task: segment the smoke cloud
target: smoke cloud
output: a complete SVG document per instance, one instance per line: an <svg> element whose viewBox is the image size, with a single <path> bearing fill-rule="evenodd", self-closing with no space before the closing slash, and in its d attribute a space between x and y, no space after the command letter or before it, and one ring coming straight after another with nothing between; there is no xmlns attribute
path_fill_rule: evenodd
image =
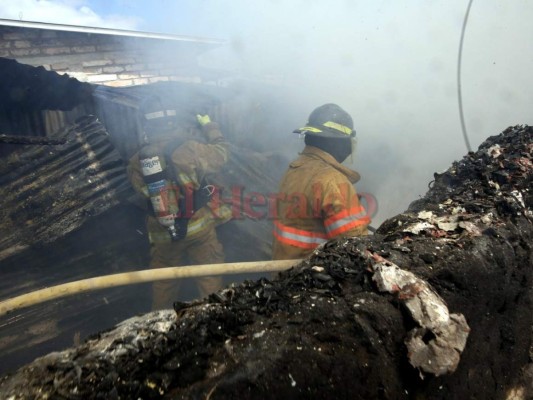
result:
<svg viewBox="0 0 533 400"><path fill-rule="evenodd" d="M440 172L468 152L462 137L458 108L457 67L460 36L468 1L412 1L295 1L231 2L231 6L214 1L206 0L199 3L193 25L180 20L179 5L169 14L179 19L174 28L182 32L228 38L231 44L210 56L209 65L236 69L244 76L270 78L283 84L287 108L294 110L295 119L278 140L280 148L303 146L290 132L304 122L313 108L327 102L336 102L352 114L358 134L358 148L354 167L364 176L357 189L374 193L381 205L376 223L406 208L408 203L424 193L435 172ZM533 60L528 38L533 37L533 4L527 1L504 2L490 0L473 3L466 28L462 65L462 88L465 119L471 145L475 149L489 136L497 134L510 125L532 123L533 94L523 89L533 84L530 70ZM287 146L287 141L295 141L294 146Z"/></svg>
<svg viewBox="0 0 533 400"><path fill-rule="evenodd" d="M468 1L411 0L407 1L303 0L223 1L213 0L141 2L107 1L42 1L24 0L15 3L0 0L0 16L18 19L19 10L28 19L99 26L112 24L116 27L229 40L228 44L204 56L203 65L232 71L234 76L276 82L283 100L277 113L284 124L275 124L280 136L272 137L269 143L293 158L304 145L291 130L302 125L313 108L328 102L337 103L352 115L358 135L358 147L353 167L363 176L357 190L374 193L381 204L376 223L405 209L409 202L425 192L434 172L440 172L468 152L461 134L457 90L457 63L460 35ZM488 136L497 134L510 125L533 123L531 109L533 94L528 88L532 83L531 67L533 58L529 43L533 33L533 3L527 0L504 1L485 0L473 2L464 40L462 71L462 86L465 120L471 145L474 149Z"/></svg>

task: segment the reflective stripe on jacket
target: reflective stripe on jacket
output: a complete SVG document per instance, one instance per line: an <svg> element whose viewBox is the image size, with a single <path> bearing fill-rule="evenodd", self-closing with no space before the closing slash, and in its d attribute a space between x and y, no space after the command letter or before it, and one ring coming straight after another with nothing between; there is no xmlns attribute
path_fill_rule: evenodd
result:
<svg viewBox="0 0 533 400"><path fill-rule="evenodd" d="M333 238L351 230L359 227L368 225L370 221L363 206L360 205L340 212L332 216L324 221L324 225L327 232L328 238Z"/></svg>
<svg viewBox="0 0 533 400"><path fill-rule="evenodd" d="M278 194L277 213L277 219L274 223L273 258L278 259L302 258L311 253L314 248L332 238L340 236L357 236L367 234L367 227L370 221L363 206L359 202L353 183L357 182L360 178L358 173L347 168L339 163L329 154L313 146L306 146L298 159L291 163L281 182Z"/></svg>
<svg viewBox="0 0 533 400"><path fill-rule="evenodd" d="M275 220L273 233L275 238L280 242L288 245L308 249L314 249L318 245L327 241L327 236L321 233L315 232L311 232L294 228L283 224Z"/></svg>
<svg viewBox="0 0 533 400"><path fill-rule="evenodd" d="M209 204L197 211L188 222L187 231L187 235L184 241L193 240L199 236L203 235L209 230L232 219L232 211L230 206L226 205L217 206L216 212L210 209ZM167 229L157 222L156 218L149 216L147 221L147 225L149 240L151 244L164 243L170 243L171 241L170 236Z"/></svg>

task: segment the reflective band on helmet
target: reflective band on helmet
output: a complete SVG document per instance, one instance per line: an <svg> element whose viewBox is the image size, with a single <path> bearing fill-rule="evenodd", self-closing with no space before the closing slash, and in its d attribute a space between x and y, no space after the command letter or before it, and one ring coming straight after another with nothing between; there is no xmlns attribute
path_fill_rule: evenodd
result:
<svg viewBox="0 0 533 400"><path fill-rule="evenodd" d="M305 132L307 131L312 132L318 133L323 132L323 131L317 128L310 126L306 126L304 127L299 129L298 131Z"/></svg>
<svg viewBox="0 0 533 400"><path fill-rule="evenodd" d="M326 235L322 233L306 231L286 226L276 221L274 224L273 234L280 242L297 247L310 249L317 247L318 245L327 241Z"/></svg>
<svg viewBox="0 0 533 400"><path fill-rule="evenodd" d="M158 112L154 112L145 114L145 118L149 120L154 119L161 118L165 116L164 112L162 111L156 111Z"/></svg>
<svg viewBox="0 0 533 400"><path fill-rule="evenodd" d="M336 123L332 121L328 121L324 123L323 122L323 126L334 129L342 133L347 135L351 135L352 131L352 129L348 127L341 124Z"/></svg>
<svg viewBox="0 0 533 400"><path fill-rule="evenodd" d="M145 114L145 118L148 120L163 118L169 116L176 116L176 110L165 110L163 111L158 111Z"/></svg>
<svg viewBox="0 0 533 400"><path fill-rule="evenodd" d="M324 221L324 225L329 238L337 236L354 228L370 224L370 219L362 205L351 209L342 211Z"/></svg>

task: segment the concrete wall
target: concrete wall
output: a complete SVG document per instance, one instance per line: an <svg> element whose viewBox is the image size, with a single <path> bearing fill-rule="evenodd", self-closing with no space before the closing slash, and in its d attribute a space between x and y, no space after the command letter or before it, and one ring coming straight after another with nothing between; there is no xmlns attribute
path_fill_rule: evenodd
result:
<svg viewBox="0 0 533 400"><path fill-rule="evenodd" d="M0 26L0 57L11 58L23 63L35 66L41 66L61 74L66 73L80 81L109 86L124 86L139 85L161 81L178 81L200 83L207 80L197 62L199 53L214 47L213 43L190 40L179 40L124 36L119 35L7 26Z"/></svg>

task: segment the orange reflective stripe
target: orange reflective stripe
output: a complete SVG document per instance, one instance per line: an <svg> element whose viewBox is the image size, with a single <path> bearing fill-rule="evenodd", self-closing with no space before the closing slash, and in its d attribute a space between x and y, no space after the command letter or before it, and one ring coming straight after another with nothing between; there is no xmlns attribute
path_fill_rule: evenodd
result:
<svg viewBox="0 0 533 400"><path fill-rule="evenodd" d="M274 237L282 243L301 248L312 249L316 248L319 245L316 243L309 243L298 241L300 240L291 239L281 235L274 229L273 233Z"/></svg>
<svg viewBox="0 0 533 400"><path fill-rule="evenodd" d="M366 216L366 212L364 208L360 205L348 209L344 209L338 213L330 217L324 221L324 225L327 226L332 224L341 219L343 219L351 216L355 216L359 218Z"/></svg>
<svg viewBox="0 0 533 400"><path fill-rule="evenodd" d="M318 232L312 232L289 227L275 220L273 234L278 240L283 243L302 248L314 248L327 240L327 236L325 234Z"/></svg>
<svg viewBox="0 0 533 400"><path fill-rule="evenodd" d="M367 215L365 210L361 205L347 210L346 209L338 213L324 221L324 225L326 229L328 237L331 238L343 233L351 229L368 224L370 223L370 219Z"/></svg>
<svg viewBox="0 0 533 400"><path fill-rule="evenodd" d="M365 217L357 220L350 220L343 225L338 228L334 230L328 231L328 236L331 238L335 237L354 228L362 226L367 225L371 222L369 217Z"/></svg>
<svg viewBox="0 0 533 400"><path fill-rule="evenodd" d="M323 233L319 232L306 231L306 230L299 229L285 225L279 222L280 221L275 221L274 224L279 230L289 233L297 235L300 235L310 237L315 237L327 239L327 235Z"/></svg>

